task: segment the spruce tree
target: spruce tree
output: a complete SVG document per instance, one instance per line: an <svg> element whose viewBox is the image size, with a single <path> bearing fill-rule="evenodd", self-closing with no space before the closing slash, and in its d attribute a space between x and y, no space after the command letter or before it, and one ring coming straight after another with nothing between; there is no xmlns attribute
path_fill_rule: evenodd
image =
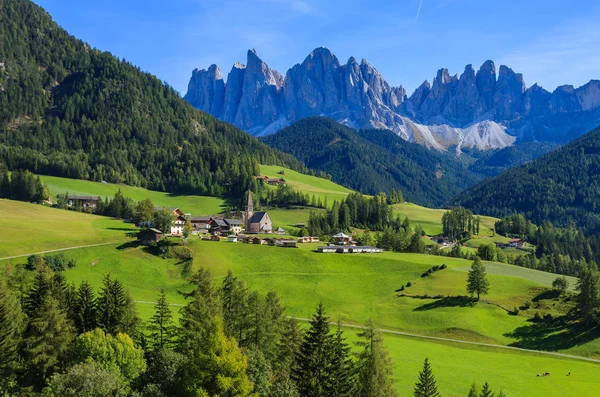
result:
<svg viewBox="0 0 600 397"><path fill-rule="evenodd" d="M341 322L339 320L337 327L332 343L331 362L331 384L330 386L331 396L336 396L343 397L352 395L355 385L355 375L356 373L353 360L350 356L350 346L346 343L341 326Z"/></svg>
<svg viewBox="0 0 600 397"><path fill-rule="evenodd" d="M98 323L98 311L96 297L92 286L87 281L83 281L80 286L77 292L75 315L75 325L77 328L79 334L84 333L92 330L96 328Z"/></svg>
<svg viewBox="0 0 600 397"><path fill-rule="evenodd" d="M164 289L161 289L161 295L155 307L155 312L148 324L148 329L150 332L151 345L155 351L165 348L170 348L174 340L175 328L172 319L172 314L166 299Z"/></svg>
<svg viewBox="0 0 600 397"><path fill-rule="evenodd" d="M393 370L393 364L390 358L387 350L383 343L383 339L380 333L375 329L373 321L370 319L367 323L365 329L358 334L361 340L355 343L363 349L357 354L357 369L358 373L357 386L357 393L362 397L396 397L397 393L394 387Z"/></svg>
<svg viewBox="0 0 600 397"><path fill-rule="evenodd" d="M583 269L578 280L577 287L578 294L577 299L577 309L580 317L585 323L589 325L595 322L600 322L600 273L594 265L590 264Z"/></svg>
<svg viewBox="0 0 600 397"><path fill-rule="evenodd" d="M414 397L440 397L432 370L427 357L425 359L423 369L419 375L419 379L415 386L414 393Z"/></svg>
<svg viewBox="0 0 600 397"><path fill-rule="evenodd" d="M283 322L280 337L277 342L277 348L276 359L272 361L273 369L276 375L280 375L285 377L289 376L291 368L293 368L296 364L295 360L298 354L303 338L302 330L295 318L283 319Z"/></svg>
<svg viewBox="0 0 600 397"><path fill-rule="evenodd" d="M474 260L471 269L468 274L467 285L467 292L472 295L476 293L478 301L480 299L480 295L489 293L489 281L488 283L485 267L482 263L480 258L477 256Z"/></svg>
<svg viewBox="0 0 600 397"><path fill-rule="evenodd" d="M26 312L30 317L34 316L39 310L47 296L51 295L52 287L52 272L45 264L36 268L33 283L27 295L25 302L26 302L25 306Z"/></svg>
<svg viewBox="0 0 600 397"><path fill-rule="evenodd" d="M479 393L479 397L493 397L494 395L488 383L489 382L485 382L482 389L480 395Z"/></svg>
<svg viewBox="0 0 600 397"><path fill-rule="evenodd" d="M325 316L324 308L321 302L318 307L310 322L310 326L305 335L296 358L296 364L292 371L292 378L296 383L300 395L314 397L324 397L329 396L331 381L331 348L334 337L330 334L329 323L329 318Z"/></svg>
<svg viewBox="0 0 600 397"><path fill-rule="evenodd" d="M98 325L106 332L112 334L119 332L119 325L121 324L123 315L124 308L127 303L127 297L121 283L117 280L112 280L109 273L104 277L103 282L97 302L98 306Z"/></svg>
<svg viewBox="0 0 600 397"><path fill-rule="evenodd" d="M21 308L18 298L10 290L4 281L0 279L0 395L11 395L10 390L14 384L16 373L19 368L20 363L19 350L22 340L22 334L25 328L26 317Z"/></svg>
<svg viewBox="0 0 600 397"><path fill-rule="evenodd" d="M468 397L480 397L479 394L477 387L475 383L473 383L469 391Z"/></svg>
<svg viewBox="0 0 600 397"><path fill-rule="evenodd" d="M28 329L26 334L24 351L28 366L27 375L28 383L38 390L45 384L53 373L61 369L61 365L75 337L75 330L65 312L61 310L58 300L48 295L30 320Z"/></svg>

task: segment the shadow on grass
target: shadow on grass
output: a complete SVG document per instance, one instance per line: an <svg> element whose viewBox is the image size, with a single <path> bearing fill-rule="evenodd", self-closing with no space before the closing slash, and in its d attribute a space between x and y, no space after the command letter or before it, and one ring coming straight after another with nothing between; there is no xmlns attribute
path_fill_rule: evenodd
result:
<svg viewBox="0 0 600 397"><path fill-rule="evenodd" d="M110 230L123 231L130 232L135 231L137 230L130 227L129 228L123 227L108 227L105 229Z"/></svg>
<svg viewBox="0 0 600 397"><path fill-rule="evenodd" d="M137 241L131 241L120 245L115 248L118 250L125 250L135 248L139 246L141 244Z"/></svg>
<svg viewBox="0 0 600 397"><path fill-rule="evenodd" d="M423 305L418 307L413 310L416 311L425 311L432 310L440 308L449 307L470 307L474 306L477 301L476 299L466 296L452 296L450 297L445 297Z"/></svg>
<svg viewBox="0 0 600 397"><path fill-rule="evenodd" d="M579 323L569 322L567 318L563 316L550 321L533 322L529 325L519 327L512 332L505 334L508 337L518 339L510 345L512 346L538 350L554 351L568 349L594 340L600 337L600 327L586 327Z"/></svg>
<svg viewBox="0 0 600 397"><path fill-rule="evenodd" d="M554 289L550 289L542 292L532 299L533 302L537 302L543 300L551 300L559 298L561 295L561 291L559 290Z"/></svg>

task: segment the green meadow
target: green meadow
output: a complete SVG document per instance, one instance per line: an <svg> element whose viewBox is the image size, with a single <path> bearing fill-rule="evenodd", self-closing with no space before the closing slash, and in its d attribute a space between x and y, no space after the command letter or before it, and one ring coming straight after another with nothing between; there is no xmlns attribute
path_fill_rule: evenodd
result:
<svg viewBox="0 0 600 397"><path fill-rule="evenodd" d="M127 234L134 230L134 226L121 221L94 215L65 210L61 210L33 204L0 199L0 254L0 258L62 248L91 244L96 244L110 242L127 241Z"/></svg>
<svg viewBox="0 0 600 397"><path fill-rule="evenodd" d="M57 177L40 175L42 182L46 184L52 196L67 193L77 195L85 195L105 197L112 197L120 189L124 196L132 199L138 201L149 198L156 206L173 207L180 207L184 212L196 215L213 215L222 212L226 206L226 200L219 198L206 196L182 195L153 191L141 188L118 184L95 182Z"/></svg>

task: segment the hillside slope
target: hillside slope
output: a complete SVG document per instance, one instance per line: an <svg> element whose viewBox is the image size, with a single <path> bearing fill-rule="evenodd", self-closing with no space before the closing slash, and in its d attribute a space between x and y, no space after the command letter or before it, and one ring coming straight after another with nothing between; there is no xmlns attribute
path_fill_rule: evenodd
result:
<svg viewBox="0 0 600 397"><path fill-rule="evenodd" d="M522 213L536 224L548 220L556 225L565 226L573 224L589 233L600 232L600 166L600 127L578 139L529 163L507 171L464 192L452 201L452 204L465 206L478 213L484 213L500 217L517 212Z"/></svg>
<svg viewBox="0 0 600 397"><path fill-rule="evenodd" d="M430 206L439 206L451 197L480 180L481 177L468 171L465 165L455 159L451 159L451 155L431 150L405 141L389 130L353 130L330 119L322 117L311 117L302 120L273 135L263 138L264 142L277 149L292 155L304 163L307 167L330 174L333 181L364 193L372 194L393 189L401 190L407 199L418 204Z"/></svg>
<svg viewBox="0 0 600 397"><path fill-rule="evenodd" d="M260 163L285 165L299 170L300 164L291 157L275 151L232 126L193 108L170 87L155 77L108 53L97 50L71 36L56 24L44 10L28 0L0 0L0 161L4 160L11 169L26 168L36 173L127 184L159 190L215 195L240 193L248 187Z"/></svg>

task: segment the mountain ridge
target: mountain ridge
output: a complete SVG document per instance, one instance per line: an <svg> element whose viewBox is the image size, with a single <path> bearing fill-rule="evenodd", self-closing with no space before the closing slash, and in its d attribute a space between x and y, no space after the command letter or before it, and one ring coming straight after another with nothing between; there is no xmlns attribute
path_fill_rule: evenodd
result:
<svg viewBox="0 0 600 397"><path fill-rule="evenodd" d="M476 72L472 65L467 65L461 75L451 75L446 68L439 69L432 82L426 80L409 96L401 85L393 88L380 73L363 58L359 63L353 56L343 65L328 48L320 47L312 51L303 61L288 69L285 76L267 66L254 49L247 52L247 65L236 63L229 73L226 84L218 67L214 64L207 70L194 69L185 97L192 105L231 123L253 135L262 136L271 134L307 116L326 116L354 128L369 128L390 129L406 140L442 151L454 146L459 152L463 146L486 150L507 147L518 141L544 141L564 143L595 127L600 121L600 80L593 80L578 88L569 85L561 86L550 92L535 84L527 89L523 75L502 64L497 71L493 61L485 61ZM225 95L215 95L225 90Z"/></svg>

